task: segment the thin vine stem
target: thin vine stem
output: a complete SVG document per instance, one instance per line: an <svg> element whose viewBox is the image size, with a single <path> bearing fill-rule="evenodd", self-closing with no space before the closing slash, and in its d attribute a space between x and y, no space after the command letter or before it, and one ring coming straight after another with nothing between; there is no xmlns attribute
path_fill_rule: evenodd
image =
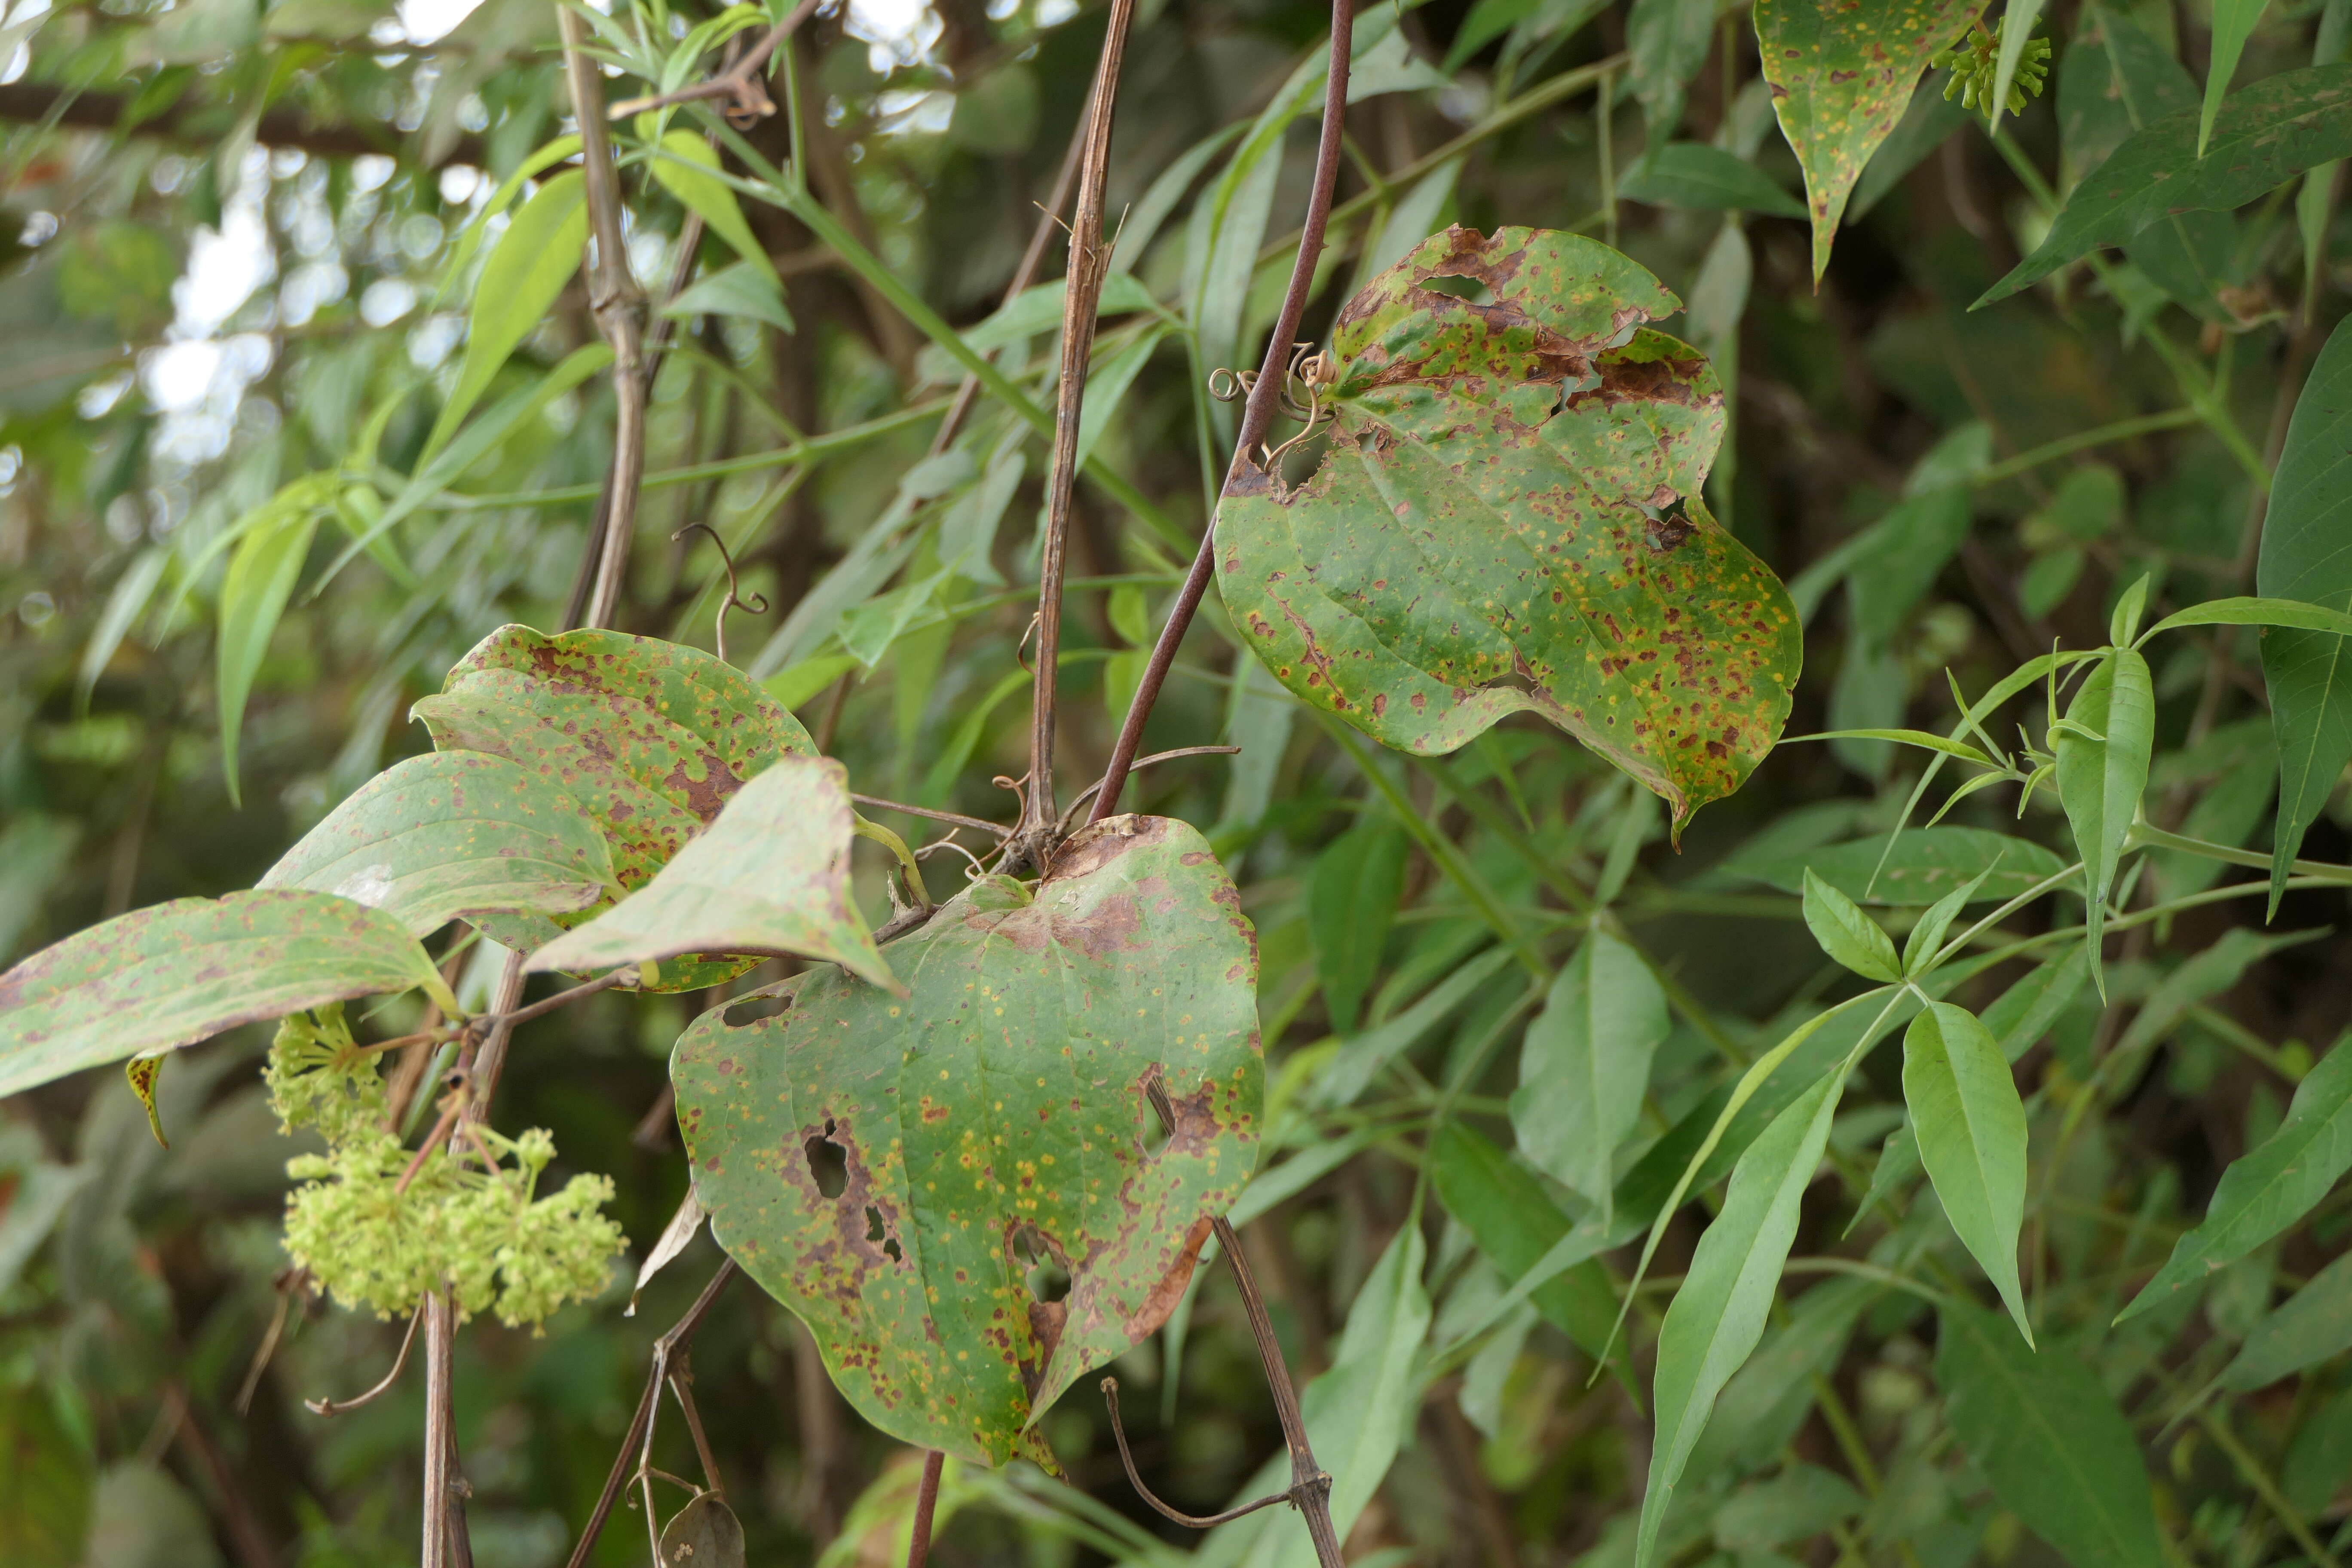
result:
<svg viewBox="0 0 2352 1568"><path fill-rule="evenodd" d="M1286 369L1325 240L1343 146L1352 38L1353 0L1334 0L1323 116L1314 175L1289 281L1240 423L1221 499L1247 477L1267 478L1253 458L1272 424L1285 384ZM1212 513L1189 571L1154 646L1118 737L1089 819L1097 823L1116 812L1146 723L1208 584L1214 565L1215 518Z"/></svg>

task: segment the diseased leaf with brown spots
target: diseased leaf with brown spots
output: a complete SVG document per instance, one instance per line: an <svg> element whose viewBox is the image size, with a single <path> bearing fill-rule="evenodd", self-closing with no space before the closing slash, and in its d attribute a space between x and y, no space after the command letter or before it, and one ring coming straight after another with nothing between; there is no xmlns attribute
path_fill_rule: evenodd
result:
<svg viewBox="0 0 2352 1568"><path fill-rule="evenodd" d="M615 878L605 838L569 793L503 756L457 751L408 758L362 785L301 839L259 882L262 887L297 887L337 894L395 913L414 935L426 935L456 916L493 911L576 912L605 900Z"/></svg>
<svg viewBox="0 0 2352 1568"><path fill-rule="evenodd" d="M415 705L441 751L480 751L508 758L565 792L604 833L621 889L635 892L716 817L720 807L744 783L785 755L814 756L816 748L797 721L733 667L696 648L607 631L582 630L549 637L523 626L507 626L491 634L453 668L442 693ZM510 947L529 952L611 906L608 901L557 917L491 914L479 922L490 936ZM662 965L659 991L688 990L717 984L745 972L757 959L686 960Z"/></svg>
<svg viewBox="0 0 2352 1568"><path fill-rule="evenodd" d="M1754 16L1762 68L1780 126L1802 169L1812 227L1812 263L1815 280L1822 276L1849 197L1871 156L1901 121L1930 57L1956 38L1983 9L1984 0L1757 0Z"/></svg>
<svg viewBox="0 0 2352 1568"><path fill-rule="evenodd" d="M0 976L0 1097L12 1095L82 1068L194 1043L237 1026L351 998L425 987L452 1013L457 1010L424 951L393 914L330 894L295 889L256 889L213 900L181 899L109 921L36 954Z"/></svg>
<svg viewBox="0 0 2352 1568"><path fill-rule="evenodd" d="M1681 306L1645 269L1597 242L1548 231L1506 227L1490 238L1458 226L1427 240L1348 304L1334 331L1336 417L1321 468L1296 489L1248 464L1220 502L1216 524L1221 592L1255 652L1294 693L1390 745L1424 755L1454 751L1512 712L1535 711L1570 731L1670 803L1677 829L1695 808L1732 793L1769 750L1785 721L1801 656L1800 623L1779 579L1708 515L1699 493L1725 426L1720 387L1696 350L1639 325ZM1477 299L1428 286L1442 278L1484 286Z"/></svg>
<svg viewBox="0 0 2352 1568"><path fill-rule="evenodd" d="M156 1095L159 1079L166 1057L159 1055L149 1057L135 1057L125 1064L126 1079L144 1108L153 1135L159 1146L168 1149L169 1144L162 1127Z"/></svg>
<svg viewBox="0 0 2352 1568"><path fill-rule="evenodd" d="M529 968L582 970L661 963L686 953L791 954L836 963L885 989L899 989L848 892L853 815L843 765L832 760L788 757L774 763L731 797L705 834L687 844L646 886L593 921L558 938L532 956Z"/></svg>
<svg viewBox="0 0 2352 1568"><path fill-rule="evenodd" d="M1264 1079L1255 1014L1255 941L1233 885L1201 835L1174 820L1120 815L1069 839L1034 890L1001 875L982 878L887 952L912 995L902 1001L834 969L816 970L706 1013L677 1043L671 1071L695 1184L720 1245L812 1329L835 1383L866 1418L899 1440L997 1465L1022 1452L1034 1417L1089 1367L1118 1355L1157 1329L1181 1294L1213 1216L1230 1205L1253 1171ZM1140 1087L1155 1064L1162 1069L1179 1123L1165 1143ZM728 1021L757 997L782 1003L780 1015Z"/></svg>

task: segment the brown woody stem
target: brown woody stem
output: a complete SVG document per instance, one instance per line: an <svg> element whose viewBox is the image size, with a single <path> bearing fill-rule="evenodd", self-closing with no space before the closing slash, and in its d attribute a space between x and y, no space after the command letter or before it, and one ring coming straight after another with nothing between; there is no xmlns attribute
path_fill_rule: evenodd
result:
<svg viewBox="0 0 2352 1568"><path fill-rule="evenodd" d="M1045 495L1045 526L1038 591L1037 658L1033 691L1031 764L1020 818L1005 849L1008 870L1030 864L1044 871L1060 830L1053 773L1061 615L1069 519L1076 472L1082 409L1101 292L1110 259L1102 241L1105 188L1121 65L1136 0L1114 0L1080 136L1083 145L1076 205L1070 223L1055 433Z"/></svg>
<svg viewBox="0 0 2352 1568"><path fill-rule="evenodd" d="M945 1455L940 1450L929 1450L926 1454L915 1506L906 1568L926 1568Z"/></svg>
<svg viewBox="0 0 2352 1568"><path fill-rule="evenodd" d="M1351 47L1353 0L1334 0L1324 110L1313 185L1289 283L1257 376L1249 392L1222 494L1231 489L1267 432L1279 405L1293 346L1325 240L1343 143ZM1139 746L1143 729L1213 572L1215 521L1212 515L1195 558L1154 647L1120 731L1089 820L1096 823L1115 813Z"/></svg>
<svg viewBox="0 0 2352 1568"><path fill-rule="evenodd" d="M589 626L609 626L619 602L631 543L643 468L646 395L642 362L645 299L628 269L618 177L609 139L601 76L585 48L584 25L570 5L557 5L566 73L582 142L586 205L595 257L589 281L589 302L600 333L614 351L613 379L616 407L614 451L594 584L583 622Z"/></svg>
<svg viewBox="0 0 2352 1568"><path fill-rule="evenodd" d="M761 70L777 48L824 4L824 0L803 0L747 55L710 79L671 92L626 100L605 110L608 120L618 120L643 111L714 98L733 100L724 112L740 130L774 111L774 106L759 82Z"/></svg>
<svg viewBox="0 0 2352 1568"><path fill-rule="evenodd" d="M1306 1521L1320 1568L1344 1568L1344 1559L1328 1503L1332 1478L1316 1462L1290 1374L1261 1293L1231 1223L1221 1215L1213 1220L1215 1237L1230 1264L1260 1356L1292 1463L1293 1485L1285 1495L1297 1506ZM1144 1079L1143 1090L1166 1130L1173 1135L1178 1122L1161 1075L1155 1065Z"/></svg>
<svg viewBox="0 0 2352 1568"><path fill-rule="evenodd" d="M1207 1530L1276 1504L1293 1500L1296 1488L1275 1493L1211 1516L1192 1516L1173 1508L1153 1494L1140 1476L1133 1459L1123 1427L1118 1405L1117 1377L1106 1376L1100 1383L1120 1459L1133 1489L1145 1502L1162 1516L1181 1526L1196 1530Z"/></svg>
<svg viewBox="0 0 2352 1568"><path fill-rule="evenodd" d="M620 1495L635 1471L635 1462L649 1433L670 1358L684 1355L720 1294L739 1271L732 1258L724 1261L688 1310L656 1344L649 1376L631 1424L620 1444L602 1492L567 1563L567 1568L584 1568Z"/></svg>
<svg viewBox="0 0 2352 1568"><path fill-rule="evenodd" d="M421 1568L452 1568L452 1538L463 1531L462 1516L454 1514L457 1451L452 1426L454 1312L446 1289L438 1287L427 1294L423 1308L426 1345L426 1411ZM470 1562L470 1548L460 1544L457 1552Z"/></svg>

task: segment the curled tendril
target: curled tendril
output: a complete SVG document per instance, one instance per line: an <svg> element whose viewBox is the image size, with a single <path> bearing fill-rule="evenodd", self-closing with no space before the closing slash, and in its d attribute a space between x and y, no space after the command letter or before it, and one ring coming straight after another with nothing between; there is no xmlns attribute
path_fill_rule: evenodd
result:
<svg viewBox="0 0 2352 1568"><path fill-rule="evenodd" d="M726 618L730 609L740 608L751 615L763 615L771 606L764 594L755 593L747 600L740 595L736 566L722 537L709 523L698 521L686 525L670 535L674 542L698 529L709 533L720 555L728 584L727 595L717 611L715 629L716 652L722 661L727 661Z"/></svg>
<svg viewBox="0 0 2352 1568"><path fill-rule="evenodd" d="M1277 447L1261 447L1264 466L1270 468L1285 455L1313 435L1318 423L1328 416L1320 402L1321 393L1339 381L1338 363L1328 352L1313 352L1310 342L1296 342L1287 366L1281 395L1281 411L1306 426L1299 434ZM1256 372L1220 367L1211 372L1206 383L1209 395L1217 401L1229 403L1244 400L1254 388L1259 376ZM1306 394L1303 404L1293 384Z"/></svg>
<svg viewBox="0 0 2352 1568"><path fill-rule="evenodd" d="M1950 69L1951 75L1943 95L1948 101L1958 96L1965 108L1991 113L1991 99L1999 71L2000 41L1979 24L1974 24L1969 34L1930 57L1930 66ZM2007 112L2021 114L2031 98L2039 97L2045 84L2052 45L2046 37L2027 40L2020 56L2006 100Z"/></svg>

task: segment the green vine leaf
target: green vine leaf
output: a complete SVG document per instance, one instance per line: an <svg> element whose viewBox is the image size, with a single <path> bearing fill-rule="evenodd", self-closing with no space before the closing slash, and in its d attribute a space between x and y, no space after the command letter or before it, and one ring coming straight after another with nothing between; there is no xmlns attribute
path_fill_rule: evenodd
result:
<svg viewBox="0 0 2352 1568"><path fill-rule="evenodd" d="M1812 269L1816 283L1823 274L1849 197L1871 156L1899 124L1931 57L1959 35L1981 11L1984 0L1864 0L1855 5L1828 5L1817 0L1759 0L1754 14L1762 72L1771 89L1774 113L1803 171L1812 233Z"/></svg>
<svg viewBox="0 0 2352 1568"><path fill-rule="evenodd" d="M2106 904L2147 779L2154 740L2154 700L2151 674L2144 657L2131 648L2113 648L2085 679L2067 710L2067 722L2053 736L2058 789L2084 870L2085 943L2094 979L2105 997L2101 944Z"/></svg>
<svg viewBox="0 0 2352 1568"><path fill-rule="evenodd" d="M1030 1446L1032 1422L1083 1372L1154 1332L1181 1297L1213 1216L1231 1205L1253 1170L1263 1080L1255 1007L1256 946L1234 886L1198 832L1171 819L1117 816L1067 841L1034 890L1003 876L983 877L891 951L913 994L904 1002L834 970L815 970L706 1013L679 1041L673 1061L680 1128L713 1235L751 1275L810 1326L835 1382L863 1415L901 1441L995 1465ZM1141 1089L1153 1066L1162 1068L1178 1124L1166 1142ZM782 1014L730 1024L747 1001L781 1001Z"/></svg>
<svg viewBox="0 0 2352 1568"><path fill-rule="evenodd" d="M903 994L848 892L853 814L844 767L830 760L786 756L731 796L704 835L688 843L646 886L595 919L555 940L532 956L528 968L583 971L634 963L641 971L685 954L795 955L835 963L878 986Z"/></svg>
<svg viewBox="0 0 2352 1568"><path fill-rule="evenodd" d="M424 986L457 1012L427 955L394 916L346 899L308 890L257 889L214 900L184 898L108 921L37 953L0 976L0 1098L24 1091L79 1069L196 1043L237 1026L338 1001Z"/></svg>
<svg viewBox="0 0 2352 1568"><path fill-rule="evenodd" d="M507 758L568 795L606 838L618 886L630 893L646 885L747 781L787 755L814 756L815 747L796 720L732 666L696 648L601 630L576 631L551 637L521 626L508 626L491 634L453 668L442 693L415 705L440 750L482 752ZM485 932L508 946L530 952L610 906L602 904L559 916L493 915L481 921ZM663 966L657 990L699 989L741 974L757 958L688 960Z"/></svg>
<svg viewBox="0 0 2352 1568"><path fill-rule="evenodd" d="M2027 1118L2009 1066L1988 1026L1964 1008L1939 1001L1914 1018L1904 1039L1903 1089L1919 1154L1954 1231L1986 1272L2029 1347L2034 1342L2020 1282L2017 1254L2027 1186Z"/></svg>
<svg viewBox="0 0 2352 1568"><path fill-rule="evenodd" d="M602 901L617 884L605 838L569 795L507 758L478 752L442 752L410 758L380 774L350 796L290 849L257 884L333 893L395 914L413 935L424 937L457 916L494 911L574 912Z"/></svg>
<svg viewBox="0 0 2352 1568"><path fill-rule="evenodd" d="M1580 237L1514 227L1487 237L1458 226L1424 242L1347 305L1335 330L1330 446L1318 472L1295 489L1267 468L1245 462L1217 510L1219 584L1249 646L1294 694L1390 745L1423 755L1452 752L1513 712L1534 711L1570 731L1670 803L1677 833L1695 809L1736 790L1780 735L1802 654L1798 617L1779 579L1708 515L1699 491L1724 430L1721 387L1696 350L1639 324L1675 312L1680 302L1633 261ZM1444 278L1484 287L1492 303L1428 286Z"/></svg>

